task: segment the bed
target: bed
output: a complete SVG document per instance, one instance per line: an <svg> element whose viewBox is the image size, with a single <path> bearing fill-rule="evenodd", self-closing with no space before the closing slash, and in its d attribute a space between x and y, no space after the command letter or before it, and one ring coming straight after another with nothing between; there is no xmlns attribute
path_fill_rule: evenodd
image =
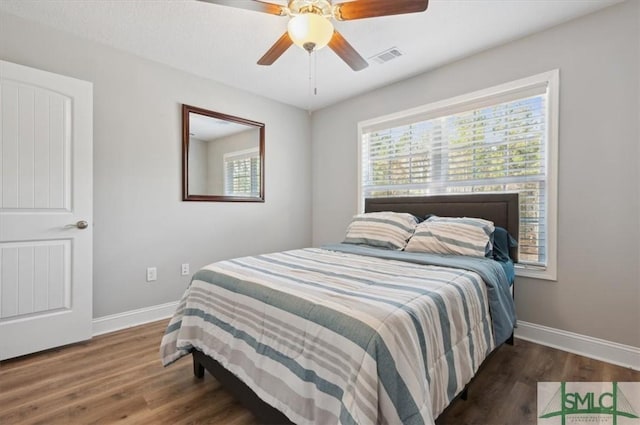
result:
<svg viewBox="0 0 640 425"><path fill-rule="evenodd" d="M169 324L159 350L165 366L191 353L196 377L204 377L205 368L250 409L262 423L353 424L381 423L430 424L467 386L487 356L501 343L512 341L515 316L509 276L503 264L492 259L416 253L352 244L339 244L236 259L211 264L197 272ZM417 217L474 217L489 220L515 237L518 233L518 194L475 194L425 197L374 198L365 200L365 213L385 212L410 213ZM517 261L517 248L509 247L511 260Z"/></svg>

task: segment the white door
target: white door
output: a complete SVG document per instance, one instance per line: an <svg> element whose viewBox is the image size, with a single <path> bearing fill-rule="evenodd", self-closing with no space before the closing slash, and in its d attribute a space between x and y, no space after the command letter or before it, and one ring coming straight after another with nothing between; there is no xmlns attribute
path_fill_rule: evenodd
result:
<svg viewBox="0 0 640 425"><path fill-rule="evenodd" d="M0 360L14 357L91 338L92 327L92 84L87 82L11 63L0 60Z"/></svg>

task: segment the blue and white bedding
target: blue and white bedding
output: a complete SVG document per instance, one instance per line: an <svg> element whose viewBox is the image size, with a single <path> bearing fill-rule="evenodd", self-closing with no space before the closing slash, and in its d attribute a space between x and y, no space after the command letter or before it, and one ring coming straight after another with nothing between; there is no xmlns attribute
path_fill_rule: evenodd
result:
<svg viewBox="0 0 640 425"><path fill-rule="evenodd" d="M463 257L426 259L425 254L406 253L341 244L329 247L303 249L218 262L205 267L196 273L165 333L160 348L163 363L167 365L196 349L213 358L253 389L257 395L298 424L430 424L471 379L486 356L511 333L515 318L504 269L490 260L467 261Z"/></svg>

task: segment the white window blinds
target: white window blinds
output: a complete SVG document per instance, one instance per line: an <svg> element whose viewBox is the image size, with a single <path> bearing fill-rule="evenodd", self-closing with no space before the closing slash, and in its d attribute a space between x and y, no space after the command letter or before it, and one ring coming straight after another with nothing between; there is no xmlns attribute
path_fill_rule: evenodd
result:
<svg viewBox="0 0 640 425"><path fill-rule="evenodd" d="M547 83L538 83L529 86L473 99L462 103L447 105L361 126L361 198L375 197L423 195L482 192L518 192L520 201L520 263L536 267L545 267L547 263L546 237L547 233L547 100Z"/></svg>
<svg viewBox="0 0 640 425"><path fill-rule="evenodd" d="M233 196L260 196L260 163L258 149L247 150L229 153L224 155L225 185L225 194Z"/></svg>

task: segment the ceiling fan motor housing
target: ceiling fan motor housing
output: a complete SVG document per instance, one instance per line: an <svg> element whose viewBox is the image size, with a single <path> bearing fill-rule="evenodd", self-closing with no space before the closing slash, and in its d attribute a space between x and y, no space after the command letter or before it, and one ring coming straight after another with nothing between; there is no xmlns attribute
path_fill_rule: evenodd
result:
<svg viewBox="0 0 640 425"><path fill-rule="evenodd" d="M333 17L333 7L328 0L290 0L288 4L288 14L293 16L308 13L312 13L320 15L326 18L329 18Z"/></svg>

